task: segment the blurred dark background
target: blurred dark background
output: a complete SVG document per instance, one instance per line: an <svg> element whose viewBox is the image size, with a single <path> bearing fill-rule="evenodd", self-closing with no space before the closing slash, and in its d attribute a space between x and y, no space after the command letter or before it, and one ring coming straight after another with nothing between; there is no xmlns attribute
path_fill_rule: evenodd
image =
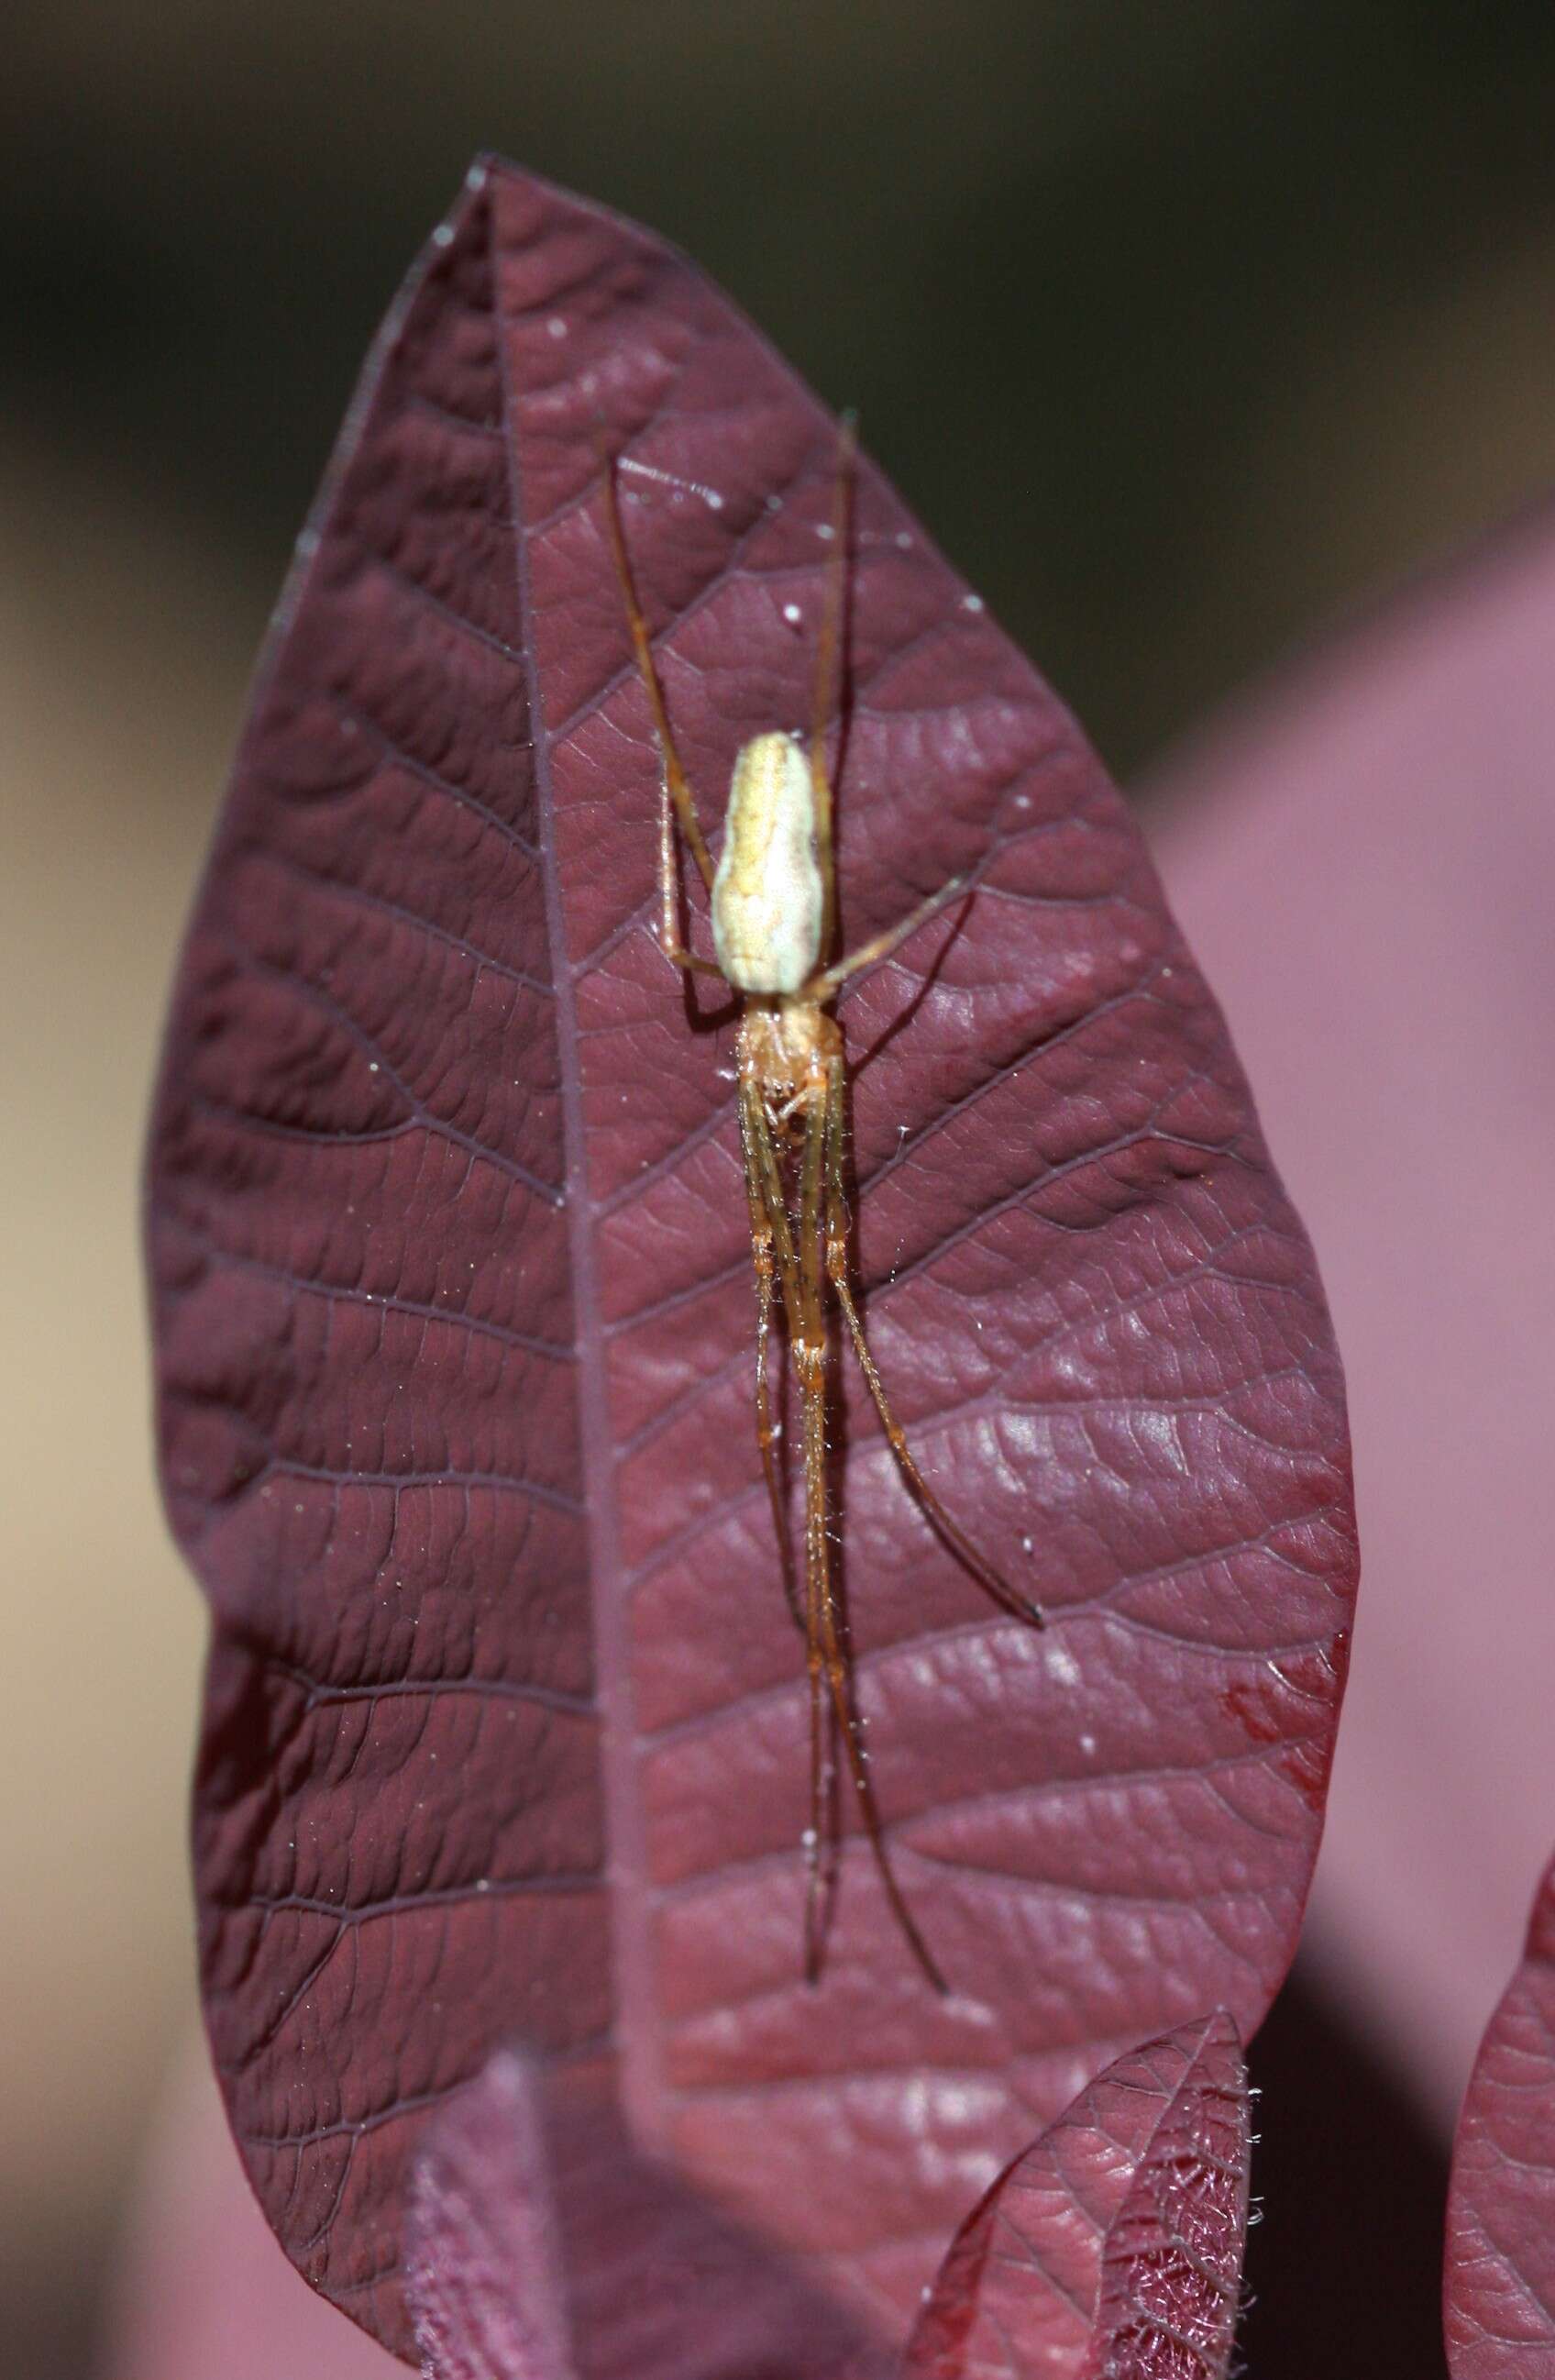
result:
<svg viewBox="0 0 1555 2380"><path fill-rule="evenodd" d="M204 0L101 0L90 8L29 9L9 25L0 178L7 404L220 546L260 590L274 583L371 329L475 149L489 145L644 219L683 244L737 295L830 401L860 406L870 444L1125 770L1311 621L1544 484L1555 379L1555 14L1545 0L584 0L569 9L411 0L323 9L295 0L224 9Z"/></svg>
<svg viewBox="0 0 1555 2380"><path fill-rule="evenodd" d="M191 2007L180 1810L199 1633L192 1594L163 1540L148 1486L131 1188L160 1001L254 645L372 330L476 149L492 146L676 237L734 293L831 402L859 405L867 443L1127 776L1281 651L1545 491L1555 471L1555 14L1548 0L580 0L564 10L485 0L221 8L211 0L103 0L9 17L0 100L0 512L8 562L0 593L1 786L18 921L6 941L9 1099L37 1118L7 1232L27 1365L0 1421L19 1491L0 1610L25 1688L1 1758L12 1826L0 1881L23 1937L1 2012L17 2070L1 2156L0 2360L22 2380L81 2374L159 2070ZM1274 2021L1265 2057L1269 2271L1248 2347L1253 2373L1431 2371L1440 2148L1403 2077L1342 2031L1310 1985ZM1414 2337L1332 2344L1332 2257L1347 2255L1366 2304L1417 2307ZM1309 2238L1322 2201L1338 2235Z"/></svg>

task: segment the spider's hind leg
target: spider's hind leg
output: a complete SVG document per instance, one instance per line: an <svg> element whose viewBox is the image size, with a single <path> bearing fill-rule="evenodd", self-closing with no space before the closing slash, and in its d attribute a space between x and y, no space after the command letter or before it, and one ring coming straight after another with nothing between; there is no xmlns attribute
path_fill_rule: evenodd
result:
<svg viewBox="0 0 1555 2380"><path fill-rule="evenodd" d="M805 1836L806 1894L804 1929L806 1981L819 1982L837 1853L834 1781L834 1722L827 1705L817 1572L812 1551L812 1509L807 1405L805 1409L806 1551L802 1609L793 1579L787 1519L777 1466L766 1375L765 1341L771 1315L770 1267L780 1288L790 1348L799 1349L804 1330L804 1291L785 1198L782 1172L760 1084L743 1075L740 1087L740 1112L758 1294L757 1414L764 1468L778 1542L785 1596L805 1642L809 1703L809 1821Z"/></svg>
<svg viewBox="0 0 1555 2380"><path fill-rule="evenodd" d="M827 1277L846 1320L854 1352L895 1458L932 1524L996 1604L1028 1624L1039 1628L1046 1624L1040 1606L1015 1589L969 1539L928 1484L892 1409L852 1293L849 1273L848 1228L843 1166L847 1078L840 1057L829 1063L826 1099L826 1257Z"/></svg>
<svg viewBox="0 0 1555 2380"><path fill-rule="evenodd" d="M831 1569L826 1463L826 1344L822 1245L825 1164L829 1104L822 1083L815 1084L806 1112L799 1223L799 1327L793 1335L794 1359L802 1398L806 1526L806 1615L812 1633L809 1648L813 1682L819 1654L835 1727L846 1758L860 1819L892 1913L925 1979L943 1996L949 1989L905 1899L888 1852L869 1770L851 1663L845 1646L838 1594ZM811 1931L811 1979L818 1978L820 1936Z"/></svg>
<svg viewBox="0 0 1555 2380"><path fill-rule="evenodd" d="M786 1503L777 1456L780 1429L773 1415L770 1387L768 1348L779 1257L775 1222L769 1210L767 1173L776 1170L763 1167L761 1127L765 1119L753 1120L753 1110L759 1111L760 1094L751 1086L744 1086L741 1097L741 1126L757 1302L757 1322L754 1386L757 1436L778 1554L783 1592L792 1618L802 1635L806 1633L806 1621L796 1585ZM790 1245L783 1250L786 1278L793 1274ZM787 1218L778 1213L787 1240Z"/></svg>

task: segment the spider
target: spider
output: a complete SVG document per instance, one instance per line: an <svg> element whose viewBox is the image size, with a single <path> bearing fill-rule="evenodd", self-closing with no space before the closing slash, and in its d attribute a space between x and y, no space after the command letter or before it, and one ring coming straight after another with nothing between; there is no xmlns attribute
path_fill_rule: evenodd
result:
<svg viewBox="0 0 1555 2380"><path fill-rule="evenodd" d="M714 864L679 755L625 542L611 457L602 450L606 517L614 568L661 761L657 940L667 960L683 974L719 977L739 1002L738 1099L757 1305L754 1392L757 1436L789 1606L805 1642L810 1708L810 1826L806 1832L805 1979L819 1983L838 1841L834 1817L835 1743L841 1742L859 1815L893 1914L923 1976L942 1995L948 1988L894 1874L869 1769L842 1609L830 1560L826 1437L829 1291L896 1460L931 1524L997 1605L1032 1627L1044 1625L1041 1609L1012 1587L971 1543L927 1482L890 1404L851 1286L844 1159L848 1072L843 1032L829 1010L842 983L887 956L933 915L969 889L966 876L955 877L891 928L830 965L836 909L832 792L825 749L840 651L855 433L850 418L838 437L826 590L815 652L810 739L775 730L748 740L734 761L720 858ZM802 1406L804 1518L803 1597L795 1587L769 1374L768 1342L779 1301ZM708 894L716 959L693 954L679 929L679 836L689 849Z"/></svg>

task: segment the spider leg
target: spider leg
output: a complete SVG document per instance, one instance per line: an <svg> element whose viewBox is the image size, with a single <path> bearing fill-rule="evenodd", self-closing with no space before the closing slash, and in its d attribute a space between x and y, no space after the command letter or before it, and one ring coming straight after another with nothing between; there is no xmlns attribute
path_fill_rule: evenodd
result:
<svg viewBox="0 0 1555 2380"><path fill-rule="evenodd" d="M847 1214L843 1173L846 1087L843 1061L835 1057L828 1065L826 1099L826 1256L827 1277L843 1313L857 1358L894 1456L933 1525L998 1606L1037 1629L1046 1625L1041 1608L1014 1588L966 1536L927 1482L895 1416L869 1344L849 1281Z"/></svg>
<svg viewBox="0 0 1555 2380"><path fill-rule="evenodd" d="M889 956L896 948L940 909L967 890L970 880L964 874L953 878L917 905L898 924L872 939L844 959L811 977L798 997L826 1005L844 981L853 974Z"/></svg>
<svg viewBox="0 0 1555 2380"><path fill-rule="evenodd" d="M831 948L835 929L836 899L833 831L833 797L826 754L826 727L841 656L843 606L846 589L848 538L856 450L856 424L851 414L843 416L838 436L830 530L831 545L821 626L815 651L810 750L816 856L823 883L823 917L819 948L824 954Z"/></svg>
<svg viewBox="0 0 1555 2380"><path fill-rule="evenodd" d="M636 591L625 543L611 458L601 447L606 516L612 557L639 674L649 705L662 764L658 844L660 917L658 939L666 958L683 971L722 976L721 967L691 953L682 942L679 926L679 892L675 843L677 822L707 888L711 889L715 870L672 733L646 624Z"/></svg>
<svg viewBox="0 0 1555 2380"><path fill-rule="evenodd" d="M767 1342L776 1292L775 1232L749 1111L752 1102L759 1106L759 1093L741 1091L741 1122L757 1301L755 1370L755 1404L758 1439L778 1551L783 1592L796 1626L803 1635L807 1627L795 1580L787 1514L776 1456L778 1430L772 1415Z"/></svg>
<svg viewBox="0 0 1555 2380"><path fill-rule="evenodd" d="M781 1512L771 1469L766 1475L785 1562L785 1590L805 1639L810 1710L809 1821L804 1840L806 1867L805 1972L808 1982L819 1980L830 1890L837 1862L834 1780L834 1723L827 1707L816 1568L810 1556L810 1510L807 1466L806 1554L802 1611L788 1567L787 1515ZM800 1269L783 1192L781 1170L759 1082L742 1075L740 1088L741 1119L753 1232L758 1201L781 1293L791 1348L798 1350L803 1325Z"/></svg>
<svg viewBox="0 0 1555 2380"><path fill-rule="evenodd" d="M801 1175L800 1232L800 1327L791 1339L802 1399L806 1524L806 1609L812 1682L813 1730L815 1724L816 1666L823 1668L837 1734L843 1747L860 1817L892 1912L925 1978L942 1995L949 1989L908 1906L889 1858L868 1767L850 1659L845 1652L829 1556L826 1427L826 1340L821 1237L827 1101L819 1083L808 1111ZM806 1931L808 1980L819 1978L821 1941L817 1905L813 1901ZM817 1772L813 1739L813 1779Z"/></svg>

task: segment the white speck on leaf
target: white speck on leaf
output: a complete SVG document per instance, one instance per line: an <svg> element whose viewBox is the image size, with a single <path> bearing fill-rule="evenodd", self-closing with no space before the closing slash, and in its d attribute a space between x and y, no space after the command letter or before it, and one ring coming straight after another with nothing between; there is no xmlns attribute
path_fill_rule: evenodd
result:
<svg viewBox="0 0 1555 2380"><path fill-rule="evenodd" d="M681 479L670 472L630 455L622 455L617 468L622 475L629 474L654 481L681 494L695 495L713 512L721 511L726 500L720 492L700 482ZM641 501L628 492L630 501ZM585 380L585 387L589 384L590 375Z"/></svg>
<svg viewBox="0 0 1555 2380"><path fill-rule="evenodd" d="M1080 1682L1080 1666L1072 1652L1063 1645L1055 1644L1050 1645L1047 1656L1047 1668L1050 1674L1058 1683L1071 1688Z"/></svg>

